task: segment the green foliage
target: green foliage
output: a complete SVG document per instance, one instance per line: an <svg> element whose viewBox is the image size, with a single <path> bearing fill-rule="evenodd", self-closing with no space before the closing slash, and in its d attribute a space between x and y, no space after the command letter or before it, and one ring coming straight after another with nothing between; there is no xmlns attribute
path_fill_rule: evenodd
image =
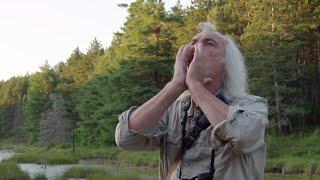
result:
<svg viewBox="0 0 320 180"><path fill-rule="evenodd" d="M41 154L37 151L31 151L21 154L17 154L5 161L20 163L40 163L41 161Z"/></svg>
<svg viewBox="0 0 320 180"><path fill-rule="evenodd" d="M293 134L289 134L280 136L273 132L271 133L267 133L265 138L267 150L266 172L273 172L276 170L281 173L282 168L285 168L286 173L291 174L300 174L302 173L307 174L311 164L316 170L320 165L320 158L319 154L320 150L320 142L319 144L320 136L320 129L316 129L311 132L302 132Z"/></svg>
<svg viewBox="0 0 320 180"><path fill-rule="evenodd" d="M196 0L192 1L192 6L186 8L185 12L183 13L187 14L183 16L183 23L176 30L175 28L175 33L177 38L176 43L176 48L180 47L181 45L189 43L192 39L199 31L198 23L199 24L200 23L208 20L207 17L210 10L213 6L213 2L212 1L202 0ZM184 15L181 12L180 15Z"/></svg>
<svg viewBox="0 0 320 180"><path fill-rule="evenodd" d="M47 163L52 165L59 164L74 164L78 163L78 159L76 157L72 157L71 152L72 151L67 152L55 151L49 151L47 155L46 162Z"/></svg>
<svg viewBox="0 0 320 180"><path fill-rule="evenodd" d="M12 124L14 117L14 107L11 105L0 105L0 134L5 136L5 135L9 136L10 135L10 131L13 127L13 124Z"/></svg>
<svg viewBox="0 0 320 180"><path fill-rule="evenodd" d="M26 172L24 172L19 168L17 164L10 162L6 162L8 163L0 163L0 172L1 176L0 179L11 180L30 180L30 178Z"/></svg>
<svg viewBox="0 0 320 180"><path fill-rule="evenodd" d="M268 134L265 139L269 147L267 157L270 158L277 158L286 155L289 157L299 158L306 159L316 159L320 160L320 155L319 157L320 149L320 142L319 144L320 136L320 130L317 128L314 132L310 132L308 133L302 132L294 134L285 135L281 136L277 136L276 134Z"/></svg>
<svg viewBox="0 0 320 180"><path fill-rule="evenodd" d="M4 162L27 163L44 163L46 160L48 164L70 164L77 163L79 159L86 160L96 160L102 163L111 163L115 162L120 163L124 165L143 167L148 167L157 168L159 161L159 152L138 152L130 153L115 146L109 146L107 147L103 146L99 147L93 146L76 146L75 156L73 157L71 153L73 148L69 147L62 147L55 145L45 152L41 147L36 146L32 146L28 144L15 144L11 142L2 142L0 145L0 150L3 149L7 150L10 149L17 154L6 160ZM58 159L67 159L61 161Z"/></svg>
<svg viewBox="0 0 320 180"><path fill-rule="evenodd" d="M25 102L27 96L28 82L28 78L30 77L13 77L6 81L7 82L2 82L0 85L0 136L9 136L18 135L20 132L20 128L23 123L24 119L24 115L18 116L22 113L21 111L21 107L24 102Z"/></svg>
<svg viewBox="0 0 320 180"><path fill-rule="evenodd" d="M173 55L171 41L172 37L172 33L167 24L167 15L164 8L164 4L160 2L158 3L154 1L142 1L138 0L130 5L129 9L128 7L129 16L123 28L124 34L122 41L124 43L129 54L126 55L126 57L169 57Z"/></svg>
<svg viewBox="0 0 320 180"><path fill-rule="evenodd" d="M137 59L151 59L159 61L163 59L169 59L174 60L175 53L181 44L177 45L178 34L177 32L182 30L180 26L183 25L183 20L184 12L179 5L175 6L174 10L171 14L165 11L163 2L138 0L137 2L131 3L127 10L129 14L126 22L122 28L122 32L116 32L111 45L108 49L107 48L105 53L97 63L95 67L95 74L109 74L118 69L122 60L130 58ZM163 69L153 67L153 71L157 73Z"/></svg>
<svg viewBox="0 0 320 180"><path fill-rule="evenodd" d="M41 149L37 147L21 146L16 146L18 147L14 147L15 152L19 153L6 160L5 161L5 162L26 163L46 163L51 165L60 164L74 164L78 162L78 158L71 155L71 151L63 150L54 148L46 151L40 150Z"/></svg>
<svg viewBox="0 0 320 180"><path fill-rule="evenodd" d="M109 174L105 171L106 170L101 168L87 167L73 167L69 169L63 174L63 178L67 179L68 178L87 178L89 176L94 174L98 175L107 175Z"/></svg>
<svg viewBox="0 0 320 180"><path fill-rule="evenodd" d="M95 175L91 175L86 179L91 180L105 180L106 178L112 180L139 180L140 178L135 174L129 174L113 175L106 175L108 176L102 175L97 175L93 174Z"/></svg>
<svg viewBox="0 0 320 180"><path fill-rule="evenodd" d="M216 1L210 11L208 15L208 19L215 23L215 24L218 28L220 32L229 34L230 35L237 40L244 33L245 29L248 24L248 20L250 15L250 6L248 1L242 0L231 0L227 1Z"/></svg>
<svg viewBox="0 0 320 180"><path fill-rule="evenodd" d="M63 175L61 179L76 178L84 178L90 180L101 180L105 179L116 180L136 180L141 179L135 174L126 174L116 175L106 171L106 169L94 167L88 167L82 166L84 167L73 167L66 171Z"/></svg>
<svg viewBox="0 0 320 180"><path fill-rule="evenodd" d="M283 132L285 128L291 130L295 127L300 127L309 123L305 119L310 117L311 102L308 96L303 92L307 85L303 85L305 77L312 77L312 73L306 70L311 66L318 66L311 63L306 65L301 62L301 50L305 48L309 48L314 45L305 46L312 42L304 38L305 30L305 24L304 13L311 13L303 10L300 11L302 17L298 17L297 9L304 4L298 1L268 1L254 2L247 2L247 12L250 16L244 16L247 23L240 37L240 40L247 58L246 62L249 68L250 86L252 93L261 95L268 98L270 107L270 118L271 122L276 124L279 132ZM309 4L310 9L315 4ZM309 34L315 38L316 34ZM312 23L312 20L308 22Z"/></svg>
<svg viewBox="0 0 320 180"><path fill-rule="evenodd" d="M287 173L297 174L304 173L306 174L309 170L310 164L317 169L320 165L320 155L319 157L320 149L320 145L319 141L320 135L320 130L316 129L315 131L306 133L307 132L303 132L294 134L280 136L271 133L266 136L267 151L267 155L266 170L268 171L275 168L280 169L284 167Z"/></svg>
<svg viewBox="0 0 320 180"><path fill-rule="evenodd" d="M47 180L47 178L45 174L36 174L33 179L34 180Z"/></svg>
<svg viewBox="0 0 320 180"><path fill-rule="evenodd" d="M312 176L312 179L310 176L304 175L286 175L276 174L272 173L274 174L265 173L264 179L267 180L280 180L284 179L289 180L302 180L319 179L320 177L318 175Z"/></svg>
<svg viewBox="0 0 320 180"><path fill-rule="evenodd" d="M80 88L77 109L80 119L77 125L77 136L81 145L86 145L90 144L99 145L107 144L110 145L114 144L114 130L118 120L118 115L123 111L133 105L140 105L155 94L160 89L159 85L154 84L151 77L152 73L152 67L155 66L159 67L168 66L165 60L159 62L151 59L141 60L130 59L126 60L122 60L120 64L119 69L110 75L98 75L94 76L85 84ZM159 79L159 83L164 84L170 76L171 72L163 71L158 74Z"/></svg>
<svg viewBox="0 0 320 180"><path fill-rule="evenodd" d="M114 34L111 46L104 49L99 41L95 38L90 44L86 52L81 52L78 47L72 52L66 62L60 62L54 68L44 65L39 72L23 77L16 77L0 82L0 137L17 137L22 141L36 142L39 138L40 124L45 135L49 128L45 122L55 118L44 118L48 113L52 117L59 117L62 123L75 122L76 144L100 146L114 145L114 130L118 120L118 115L131 106L140 105L153 96L171 79L175 54L180 46L189 42L198 31L198 23L205 21L213 22L221 33L231 35L239 45L244 54L250 81L250 93L268 98L269 110L270 129L276 129L280 134L289 131L310 129L311 126L320 124L319 38L320 7L318 1L313 0L309 1L255 1L233 0L227 1L193 0L189 7L182 7L179 2L167 13L163 1L147 0L139 0L127 5L119 5L128 11L128 17L120 31ZM59 105L63 115L59 116L48 96L56 93L63 100ZM301 148L290 155L297 157L310 153ZM268 156L275 157L286 152L270 149ZM314 146L312 153L317 151L318 146ZM65 132L66 136L70 137L70 132ZM70 145L70 141L64 141L64 143Z"/></svg>
<svg viewBox="0 0 320 180"><path fill-rule="evenodd" d="M37 72L30 77L29 87L27 95L27 99L24 106L24 113L27 119L24 125L23 130L28 133L29 137L29 142L34 142L37 140L39 131L39 126L41 115L50 108L51 104L49 97L50 93L53 92L55 87L57 83L57 77L54 71L47 64L41 67L41 72Z"/></svg>

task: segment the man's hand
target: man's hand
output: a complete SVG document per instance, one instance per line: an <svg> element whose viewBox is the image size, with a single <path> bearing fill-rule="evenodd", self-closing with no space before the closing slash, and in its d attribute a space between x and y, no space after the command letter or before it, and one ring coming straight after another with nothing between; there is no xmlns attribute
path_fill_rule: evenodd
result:
<svg viewBox="0 0 320 180"><path fill-rule="evenodd" d="M206 77L206 70L209 58L204 54L202 45L199 42L195 47L194 57L188 69L186 80L186 83L191 94L193 100L200 108L206 116L211 124L214 126L226 119L227 119L228 115L229 107L223 102L212 94L217 91L216 85L212 77Z"/></svg>
<svg viewBox="0 0 320 180"><path fill-rule="evenodd" d="M205 70L206 62L204 56L202 52L203 48L201 43L200 43L195 46L194 47L195 50L193 59L189 67L188 72L186 78L186 83L189 88L190 88L191 85L196 84L204 84L205 74Z"/></svg>
<svg viewBox="0 0 320 180"><path fill-rule="evenodd" d="M174 75L172 81L172 83L176 85L179 89L183 90L183 91L187 89L186 79L187 73L187 69L191 59L194 52L194 48L192 45L188 44L187 45L181 46L176 56L176 59L174 67Z"/></svg>
<svg viewBox="0 0 320 180"><path fill-rule="evenodd" d="M186 80L187 69L189 64L189 61L192 60L192 56L194 51L193 46L188 44L181 47L176 56L176 61L174 67L174 75L172 81L167 84L158 94L154 96L134 111L132 113L129 117L128 122L129 128L130 130L139 131L145 129L151 128L156 126L159 122L164 113L177 98L187 89Z"/></svg>

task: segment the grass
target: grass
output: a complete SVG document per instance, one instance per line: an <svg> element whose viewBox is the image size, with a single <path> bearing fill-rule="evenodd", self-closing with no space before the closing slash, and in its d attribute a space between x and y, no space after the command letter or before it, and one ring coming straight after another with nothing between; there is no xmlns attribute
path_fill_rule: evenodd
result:
<svg viewBox="0 0 320 180"><path fill-rule="evenodd" d="M39 174L35 175L36 176L32 179L35 180L47 180L47 178L45 174Z"/></svg>
<svg viewBox="0 0 320 180"><path fill-rule="evenodd" d="M63 179L72 178L87 178L89 176L94 174L99 175L108 175L108 174L105 170L101 168L85 167L72 167L65 172L62 177Z"/></svg>
<svg viewBox="0 0 320 180"><path fill-rule="evenodd" d="M0 163L0 179L3 180L28 180L30 179L29 175L25 172L24 172L18 167L16 163L11 162L8 162L4 163Z"/></svg>
<svg viewBox="0 0 320 180"><path fill-rule="evenodd" d="M158 168L159 158L159 152L129 152L122 150L117 147L90 147L76 146L75 157L72 156L72 150L70 146L65 144L53 146L48 150L46 157L39 147L22 144L14 144L13 141L0 142L0 149L10 149L21 154L18 154L6 161L21 163L42 163L46 159L48 164L64 164L77 163L79 159L86 160L93 160L93 163L111 163L120 165L153 168L154 169ZM265 139L267 146L267 153L266 172L279 172L284 166L286 173L299 174L306 174L309 170L311 164L316 174L320 174L320 130L319 128L310 133L302 132L279 136L271 133L267 133Z"/></svg>
<svg viewBox="0 0 320 180"><path fill-rule="evenodd" d="M78 159L71 156L70 153L66 152L66 150L62 150L52 149L45 153L42 153L38 148L34 147L24 146L23 148L20 144L20 146L14 147L13 150L18 153L17 154L10 158L4 161L6 161L20 163L38 163L36 164L43 163L47 162L46 163L51 165L60 164L73 164L78 162Z"/></svg>
<svg viewBox="0 0 320 180"><path fill-rule="evenodd" d="M288 175L282 176L284 175L278 174L266 173L264 176L264 180L285 180L283 179L288 180L311 180L311 177L310 176L300 175ZM312 180L316 180L320 179L320 176L312 176Z"/></svg>
<svg viewBox="0 0 320 180"><path fill-rule="evenodd" d="M281 172L281 170L283 167L286 173L287 174L308 174L310 166L312 166L313 172L313 174L320 174L320 161L318 160L310 160L288 157L289 158L284 158L268 159L266 163L266 171L269 172L273 172L278 171L276 172Z"/></svg>
<svg viewBox="0 0 320 180"><path fill-rule="evenodd" d="M104 160L107 162L119 163L123 164L136 166L141 167L141 166L157 168L158 167L159 159L159 152L133 152L127 153L129 152L125 151L113 146L114 147L94 148L82 147L78 147L77 152L76 154L79 159L93 159Z"/></svg>
<svg viewBox="0 0 320 180"><path fill-rule="evenodd" d="M31 163L29 162L35 163L39 163L41 160L40 154L34 151L30 151L32 152L27 152L19 154L17 154L10 158L4 161L7 161L19 163Z"/></svg>
<svg viewBox="0 0 320 180"><path fill-rule="evenodd" d="M106 176L100 175L92 175L88 176L87 180L107 180L105 179L112 180L139 180L140 178L136 175L110 175Z"/></svg>
<svg viewBox="0 0 320 180"><path fill-rule="evenodd" d="M52 151L48 153L47 158L47 163L52 165L57 164L73 164L78 163L78 158L74 157L69 153L62 151L61 152L57 151Z"/></svg>
<svg viewBox="0 0 320 180"><path fill-rule="evenodd" d="M279 136L274 134L267 134L265 139L267 146L267 155L266 170L279 169L277 170L284 168L286 173L293 174L307 174L311 164L313 169L316 174L320 174L320 129L316 129L315 131L307 133L296 133L288 135Z"/></svg>
<svg viewBox="0 0 320 180"><path fill-rule="evenodd" d="M139 179L137 175L133 174L129 175L127 174L121 175L117 175L111 174L104 169L103 168L85 167L73 167L71 168L65 172L61 178L61 180L64 180L70 178L84 178L88 180L100 180L98 179L105 180L105 179L112 180L137 180Z"/></svg>
<svg viewBox="0 0 320 180"><path fill-rule="evenodd" d="M77 163L79 159L84 159L82 160L91 159L99 160L99 162L114 163L119 163L127 165L138 166L151 167L155 168L158 166L159 152L131 152L129 153L114 146L108 147L76 147L76 152L74 158L72 155L72 149L68 148L65 149L58 146L50 149L44 154L39 147L22 144L9 144L5 145L0 142L0 148L4 149L8 149L18 153L6 161L10 161L20 163L45 163L45 159L48 164L70 164Z"/></svg>
<svg viewBox="0 0 320 180"><path fill-rule="evenodd" d="M306 159L316 159L320 160L320 129L316 129L315 131L307 133L303 132L295 133L288 135L284 135L280 136L275 134L270 134L272 133L267 134L265 138L267 145L267 157L272 159L273 158L277 158L286 156L291 157L296 157Z"/></svg>

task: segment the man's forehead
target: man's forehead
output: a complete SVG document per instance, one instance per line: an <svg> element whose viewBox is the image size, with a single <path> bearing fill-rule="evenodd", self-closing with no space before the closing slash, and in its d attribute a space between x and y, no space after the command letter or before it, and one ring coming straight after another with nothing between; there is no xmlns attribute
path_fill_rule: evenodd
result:
<svg viewBox="0 0 320 180"><path fill-rule="evenodd" d="M224 40L223 36L219 33L216 31L204 31L206 32L201 32L196 35L195 35L193 39L206 38L211 38L217 40Z"/></svg>

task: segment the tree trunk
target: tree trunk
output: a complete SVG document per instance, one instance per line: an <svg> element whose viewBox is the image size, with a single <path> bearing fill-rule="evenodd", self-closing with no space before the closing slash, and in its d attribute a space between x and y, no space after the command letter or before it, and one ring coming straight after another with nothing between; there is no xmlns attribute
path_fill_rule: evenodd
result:
<svg viewBox="0 0 320 180"><path fill-rule="evenodd" d="M277 127L277 132L280 134L284 133L283 132L283 128L281 116L280 111L280 97L278 85L277 76L277 71L275 66L273 70L274 78L274 82L275 94L276 112L276 118L275 116ZM275 30L274 12L274 8L272 5L272 24L271 31L274 32ZM275 40L276 39L272 39L272 46L274 49ZM274 59L275 57L275 55L273 51L272 56ZM273 2L274 4L274 1Z"/></svg>
<svg viewBox="0 0 320 180"><path fill-rule="evenodd" d="M277 72L275 68L274 69L274 82L275 94L275 98L276 112L276 116L277 132L280 134L284 133L283 132L283 128L280 112L280 98L278 89L278 85L277 76L276 77Z"/></svg>

